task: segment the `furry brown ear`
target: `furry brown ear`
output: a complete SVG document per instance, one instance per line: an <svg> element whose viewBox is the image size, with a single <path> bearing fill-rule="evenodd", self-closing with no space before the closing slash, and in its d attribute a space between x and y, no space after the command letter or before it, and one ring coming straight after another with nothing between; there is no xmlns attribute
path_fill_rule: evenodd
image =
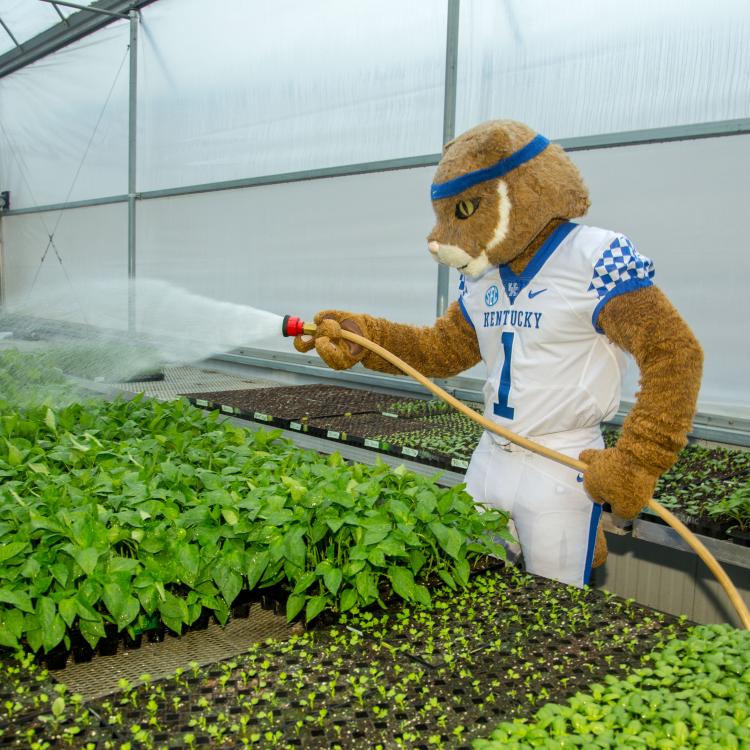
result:
<svg viewBox="0 0 750 750"><path fill-rule="evenodd" d="M445 155L445 154L449 148L455 144L457 139L455 138L443 145L442 154Z"/></svg>

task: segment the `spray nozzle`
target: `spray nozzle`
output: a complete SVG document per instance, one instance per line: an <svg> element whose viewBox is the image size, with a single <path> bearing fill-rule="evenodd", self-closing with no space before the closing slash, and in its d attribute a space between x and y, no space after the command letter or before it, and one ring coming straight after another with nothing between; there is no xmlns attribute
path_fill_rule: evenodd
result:
<svg viewBox="0 0 750 750"><path fill-rule="evenodd" d="M316 328L315 324L306 323L300 318L296 316L285 315L282 324L282 332L283 336L287 337L300 335L305 333L309 334L314 332Z"/></svg>

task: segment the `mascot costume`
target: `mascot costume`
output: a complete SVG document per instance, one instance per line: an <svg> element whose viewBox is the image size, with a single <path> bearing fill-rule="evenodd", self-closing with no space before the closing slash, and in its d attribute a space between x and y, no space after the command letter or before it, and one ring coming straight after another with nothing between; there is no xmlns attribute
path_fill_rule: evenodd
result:
<svg viewBox="0 0 750 750"><path fill-rule="evenodd" d="M588 582L591 568L606 560L606 542L600 524L602 501L623 518L635 518L652 496L658 477L674 463L692 424L702 371L702 351L693 334L664 294L653 284L654 268L624 234L571 222L586 213L590 202L580 174L561 147L514 121L492 121L471 129L446 145L430 192L437 220L427 242L434 259L461 272L457 299L432 326L417 327L357 313L329 310L316 314L317 333L294 339L298 351L315 350L332 369L346 369L361 361L366 368L389 373L399 372L380 357L340 338L341 328L363 335L397 355L429 377L444 378L458 374L483 360L488 372L484 387L485 417L514 432L589 464L584 476L485 432L473 455L466 476L467 489L476 501L509 510L528 572L580 586ZM615 447L604 450L600 426L617 412L627 352L640 366L640 390Z"/></svg>

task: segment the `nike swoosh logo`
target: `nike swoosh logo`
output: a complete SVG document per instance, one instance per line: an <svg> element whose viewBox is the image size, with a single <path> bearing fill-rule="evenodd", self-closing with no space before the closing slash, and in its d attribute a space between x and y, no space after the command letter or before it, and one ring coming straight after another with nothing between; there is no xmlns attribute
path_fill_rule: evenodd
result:
<svg viewBox="0 0 750 750"><path fill-rule="evenodd" d="M584 479L583 475L580 474L576 476L577 482L581 483L585 480Z"/></svg>
<svg viewBox="0 0 750 750"><path fill-rule="evenodd" d="M528 298L531 299L547 291L547 287L543 289L538 291L532 292L531 289L528 293Z"/></svg>

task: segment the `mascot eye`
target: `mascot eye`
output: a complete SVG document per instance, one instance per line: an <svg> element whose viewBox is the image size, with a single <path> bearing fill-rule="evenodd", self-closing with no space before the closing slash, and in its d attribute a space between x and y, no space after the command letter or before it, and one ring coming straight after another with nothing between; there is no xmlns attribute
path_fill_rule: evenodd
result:
<svg viewBox="0 0 750 750"><path fill-rule="evenodd" d="M467 219L478 209L480 202L479 197L474 199L464 200L459 201L456 205L455 214L458 219Z"/></svg>

